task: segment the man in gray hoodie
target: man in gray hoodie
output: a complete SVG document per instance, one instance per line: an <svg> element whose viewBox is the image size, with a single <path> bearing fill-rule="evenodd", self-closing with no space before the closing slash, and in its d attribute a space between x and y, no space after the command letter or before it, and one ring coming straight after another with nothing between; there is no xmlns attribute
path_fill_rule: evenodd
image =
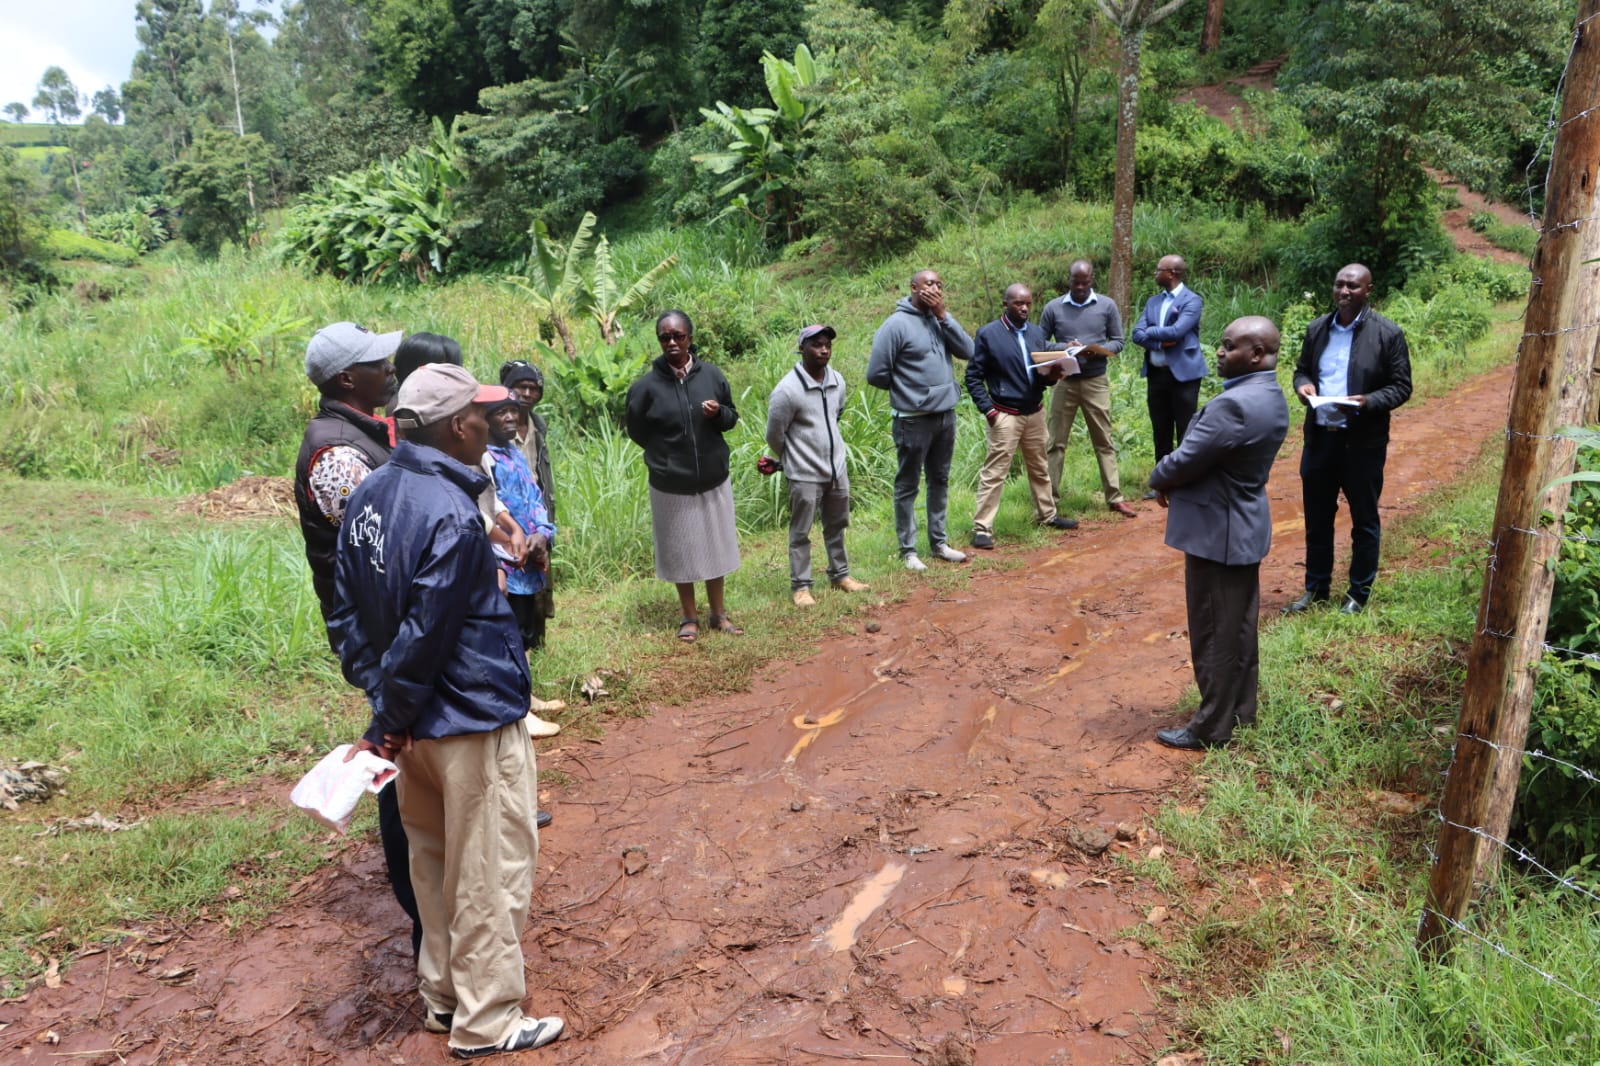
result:
<svg viewBox="0 0 1600 1066"><path fill-rule="evenodd" d="M925 472L927 483L926 509L930 550L935 557L958 564L967 557L947 543L948 486L956 432L955 410L959 396L952 358L969 359L973 343L958 322L946 312L942 283L936 272L926 269L912 275L910 297L902 298L874 336L866 377L870 385L889 390L898 463L894 489L894 514L900 555L907 570L926 571L916 552L915 502L920 478Z"/></svg>
<svg viewBox="0 0 1600 1066"><path fill-rule="evenodd" d="M870 586L851 577L843 537L849 522L849 491L845 444L839 429L839 419L846 393L845 380L829 364L836 331L829 325L817 324L801 328L798 339L799 363L779 380L770 397L765 437L772 456L762 456L756 467L765 476L782 469L788 482L791 513L789 548L792 600L797 607L813 607L810 529L820 510L828 562L827 573L833 588L846 592L866 591Z"/></svg>

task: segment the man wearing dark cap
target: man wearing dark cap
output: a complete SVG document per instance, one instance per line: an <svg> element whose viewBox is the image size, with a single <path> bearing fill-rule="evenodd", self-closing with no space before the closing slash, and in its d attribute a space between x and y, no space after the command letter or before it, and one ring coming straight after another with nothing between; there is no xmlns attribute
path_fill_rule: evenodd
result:
<svg viewBox="0 0 1600 1066"><path fill-rule="evenodd" d="M392 411L403 438L387 463L366 478L350 498L336 553L336 608L329 623L347 680L368 695L372 723L355 747L397 761L400 814L412 844L411 874L424 924L418 971L426 1029L448 1033L452 1055L467 1059L540 1047L560 1037L561 1018L524 1016L520 1005L526 992L520 936L529 908L537 853L535 752L523 724L532 685L517 623L496 579L496 561L475 501L489 480L479 467L489 439L484 404L506 399L503 386L481 386L461 367L433 364L409 376Z"/></svg>
<svg viewBox="0 0 1600 1066"><path fill-rule="evenodd" d="M770 396L765 437L772 456L762 456L757 469L765 476L782 469L788 482L791 513L789 544L792 602L799 607L813 606L810 531L817 514L821 513L830 584L844 592L866 591L870 586L850 576L844 538L849 522L849 485L846 466L846 449L838 424L846 393L844 377L829 366L835 329L818 323L801 329L798 340L799 363L782 377Z"/></svg>

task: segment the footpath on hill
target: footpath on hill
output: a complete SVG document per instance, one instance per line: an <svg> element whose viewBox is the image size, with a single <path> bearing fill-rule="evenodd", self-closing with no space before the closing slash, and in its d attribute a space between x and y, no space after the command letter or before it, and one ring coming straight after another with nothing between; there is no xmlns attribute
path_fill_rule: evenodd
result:
<svg viewBox="0 0 1600 1066"><path fill-rule="evenodd" d="M555 824L542 835L533 915L524 937L531 1010L565 1016L568 1036L527 1061L580 1064L665 1063L701 1066L910 1060L936 1066L1149 1063L1171 1042L1179 1021L1146 938L1184 934L1188 891L1166 895L1115 858L1152 856L1152 814L1187 791L1196 756L1156 746L1153 730L1182 720L1172 709L1190 682L1180 554L1163 546L1164 512L1145 503L1137 520L1095 516L1048 549L996 553L1022 565L985 568L958 592L925 591L867 613L801 661L776 663L745 692L611 722L601 741L559 739L540 755ZM308 876L264 928L233 936L212 922L142 933L72 965L64 979L0 1009L0 1060L89 1063L445 1063L445 1039L423 1031L408 943L373 841ZM1426 493L1457 478L1504 425L1511 371L1507 366L1399 413L1386 476L1385 521L1412 510ZM1263 570L1263 620L1298 593L1303 552L1295 428L1270 480L1276 542Z"/></svg>

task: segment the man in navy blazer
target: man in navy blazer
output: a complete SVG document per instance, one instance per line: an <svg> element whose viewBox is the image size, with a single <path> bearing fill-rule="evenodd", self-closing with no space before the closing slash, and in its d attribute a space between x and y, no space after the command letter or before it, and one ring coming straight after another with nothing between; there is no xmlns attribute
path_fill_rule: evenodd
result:
<svg viewBox="0 0 1600 1066"><path fill-rule="evenodd" d="M1186 601L1192 663L1201 697L1201 704L1185 727L1157 730L1156 740L1172 748L1197 749L1228 744L1237 724L1250 725L1256 720L1258 663L1259 565L1270 549L1272 522L1265 488L1273 462L1288 432L1288 408L1275 371L1280 341L1279 329L1264 317L1237 318L1224 330L1217 354L1217 371L1224 380L1223 392L1208 403L1193 420L1179 447L1157 464L1149 479L1160 505L1169 509L1165 543L1185 553Z"/></svg>
<svg viewBox="0 0 1600 1066"><path fill-rule="evenodd" d="M1203 304L1201 297L1185 286L1186 264L1181 256L1169 255L1160 258L1154 278L1162 291L1149 299L1131 333L1133 343L1146 349L1140 375L1146 378L1147 406L1151 422L1156 463L1166 457L1183 438L1196 411L1200 382L1208 372L1198 336ZM1155 498L1154 484L1145 499Z"/></svg>
<svg viewBox="0 0 1600 1066"><path fill-rule="evenodd" d="M1372 287L1372 273L1362 264L1349 264L1337 273L1334 284L1335 311L1315 319L1308 327L1293 377L1295 391L1307 408L1301 472L1306 534L1305 594L1284 608L1285 613L1303 612L1329 600L1334 557L1333 525L1341 490L1351 511L1352 541L1347 590L1339 610L1348 615L1364 610L1377 574L1381 531L1378 508L1389 437L1391 411L1407 401L1412 390L1408 343L1400 327L1367 306ZM1317 397L1344 397L1344 402L1310 406Z"/></svg>

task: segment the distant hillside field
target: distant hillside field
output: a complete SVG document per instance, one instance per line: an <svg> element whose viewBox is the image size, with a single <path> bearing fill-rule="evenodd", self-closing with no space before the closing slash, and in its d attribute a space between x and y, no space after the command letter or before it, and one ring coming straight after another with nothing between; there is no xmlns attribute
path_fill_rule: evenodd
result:
<svg viewBox="0 0 1600 1066"><path fill-rule="evenodd" d="M52 142L52 127L46 123L0 123L0 145L13 148L19 148L33 146L49 146Z"/></svg>

